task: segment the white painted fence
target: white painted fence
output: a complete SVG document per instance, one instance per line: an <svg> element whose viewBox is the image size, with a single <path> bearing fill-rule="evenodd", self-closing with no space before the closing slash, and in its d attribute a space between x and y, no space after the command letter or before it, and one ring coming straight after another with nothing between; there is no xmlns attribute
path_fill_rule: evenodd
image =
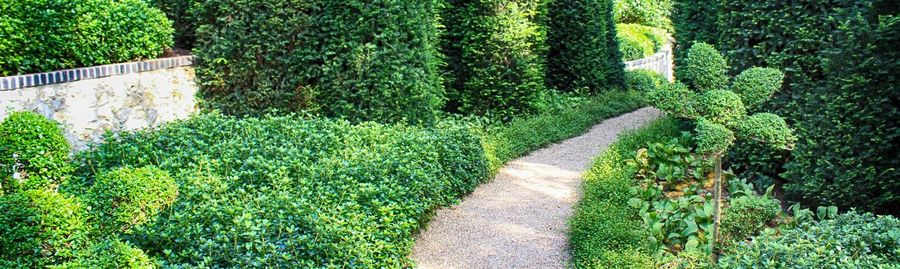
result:
<svg viewBox="0 0 900 269"><path fill-rule="evenodd" d="M625 62L626 70L643 69L653 70L665 76L669 81L674 82L674 59L670 43L664 46L660 51L649 57L641 59Z"/></svg>

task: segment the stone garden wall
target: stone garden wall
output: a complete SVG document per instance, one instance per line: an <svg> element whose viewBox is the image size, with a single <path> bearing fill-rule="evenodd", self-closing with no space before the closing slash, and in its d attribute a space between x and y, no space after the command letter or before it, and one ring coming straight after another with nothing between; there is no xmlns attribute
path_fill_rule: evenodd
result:
<svg viewBox="0 0 900 269"><path fill-rule="evenodd" d="M60 71L38 74L0 78L0 121L12 112L26 110L35 112L55 120L64 126L66 136L74 150L85 149L90 142L99 142L103 134L108 131L132 130L157 126L170 121L186 118L198 110L195 100L197 87L194 81L194 71L191 65L192 57L183 57L162 59L146 62L128 63Z"/></svg>

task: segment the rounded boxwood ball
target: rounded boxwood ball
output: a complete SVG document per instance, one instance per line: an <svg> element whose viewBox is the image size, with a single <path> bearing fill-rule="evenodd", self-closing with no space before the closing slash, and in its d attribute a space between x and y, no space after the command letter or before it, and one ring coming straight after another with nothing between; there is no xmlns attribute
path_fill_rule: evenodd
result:
<svg viewBox="0 0 900 269"><path fill-rule="evenodd" d="M172 204L178 193L177 185L167 172L154 167L130 168L126 167L108 171L97 176L88 191L87 202L92 206L93 214L97 216L98 225L101 232L108 233L128 232L134 227L145 223L157 215L159 211Z"/></svg>
<svg viewBox="0 0 900 269"><path fill-rule="evenodd" d="M688 85L693 87L696 91L706 91L718 89L724 89L728 83L729 78L727 74L728 65L723 56L710 44L702 43L696 43L688 50L684 70L684 76Z"/></svg>
<svg viewBox="0 0 900 269"><path fill-rule="evenodd" d="M762 142L776 149L792 149L797 139L793 132L783 118L777 115L769 113L757 113L741 120L737 125L738 134L741 138L758 141Z"/></svg>
<svg viewBox="0 0 900 269"><path fill-rule="evenodd" d="M57 264L74 256L76 250L83 246L84 238L86 231L85 219L83 215L83 208L77 200L68 198L57 192L43 189L35 189L0 196L0 243L0 267L41 268L51 265Z"/></svg>
<svg viewBox="0 0 900 269"><path fill-rule="evenodd" d="M0 125L0 186L3 193L10 193L30 189L48 188L61 183L73 169L69 161L69 154L70 148L57 123L33 112L13 112Z"/></svg>
<svg viewBox="0 0 900 269"><path fill-rule="evenodd" d="M727 150L732 145L735 140L734 133L729 129L723 125L715 123L702 118L697 121L695 129L695 139L697 146L697 151L703 153L710 154L721 153Z"/></svg>
<svg viewBox="0 0 900 269"><path fill-rule="evenodd" d="M771 68L754 67L744 71L735 78L731 88L731 90L739 95L744 103L749 108L757 108L772 97L776 91L780 89L783 83L784 75L781 71Z"/></svg>
<svg viewBox="0 0 900 269"><path fill-rule="evenodd" d="M699 117L695 101L697 94L688 89L687 86L679 82L675 82L661 87L656 87L647 94L649 102L655 107L672 114L677 117L692 119Z"/></svg>
<svg viewBox="0 0 900 269"><path fill-rule="evenodd" d="M632 70L626 71L625 80L629 89L638 91L646 94L658 89L656 88L667 86L669 83L667 79L662 75L652 70L640 69L636 70Z"/></svg>
<svg viewBox="0 0 900 269"><path fill-rule="evenodd" d="M746 115L746 109L740 98L736 93L726 90L712 90L700 94L697 104L699 108L698 110L701 116L715 123L727 126L733 126Z"/></svg>

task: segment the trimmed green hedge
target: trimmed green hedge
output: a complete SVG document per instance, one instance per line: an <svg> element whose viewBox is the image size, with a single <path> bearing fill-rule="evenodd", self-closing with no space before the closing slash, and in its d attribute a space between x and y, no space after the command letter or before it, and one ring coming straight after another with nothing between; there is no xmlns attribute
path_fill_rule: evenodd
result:
<svg viewBox="0 0 900 269"><path fill-rule="evenodd" d="M634 158L634 154L639 148L646 147L648 143L663 143L681 135L679 124L673 117L658 120L646 127L623 136L596 159L595 164L585 175L583 184L584 196L577 206L575 213L570 222L570 242L572 247L573 263L576 268L657 268L657 260L645 247L645 241L648 235L638 214L639 209L630 206L628 200L633 197L630 192L631 187L639 183L634 177L636 170L626 165L626 160Z"/></svg>
<svg viewBox="0 0 900 269"><path fill-rule="evenodd" d="M546 94L544 57L546 36L545 29L538 24L543 20L545 6L543 1L522 1L494 0L492 1L448 1L442 16L446 31L442 43L442 48L447 60L448 74L445 78L449 111L473 115L485 116L496 119L509 120L515 116L535 112Z"/></svg>
<svg viewBox="0 0 900 269"><path fill-rule="evenodd" d="M616 23L629 23L638 24L667 29L672 29L672 23L670 18L675 0L614 0L614 15Z"/></svg>
<svg viewBox="0 0 900 269"><path fill-rule="evenodd" d="M152 58L162 55L164 50L172 46L172 37L173 31L171 23L160 10L153 8L142 0L20 0L10 1L0 1L0 75L10 75L41 72L64 69L122 62Z"/></svg>
<svg viewBox="0 0 900 269"><path fill-rule="evenodd" d="M432 123L443 104L443 90L441 86L438 19L435 1L399 1L389 0L367 1L326 0L322 1L288 0L229 0L206 2L197 32L196 54L197 58L197 74L206 107L220 109L229 115L261 115L274 111L287 112L318 111L327 116L342 117L354 122L369 120L384 122Z"/></svg>
<svg viewBox="0 0 900 269"><path fill-rule="evenodd" d="M548 21L547 25L549 52L547 56L547 84L552 88L563 91L573 91L586 88L591 92L624 87L624 65L622 61L622 55L618 48L614 21L612 15L613 4L611 0L573 0L569 1L550 1L548 8Z"/></svg>
<svg viewBox="0 0 900 269"><path fill-rule="evenodd" d="M10 114L0 124L0 194L9 193L32 189L54 188L67 179L72 169L69 158L70 147L60 128L59 124L33 112L15 112Z"/></svg>

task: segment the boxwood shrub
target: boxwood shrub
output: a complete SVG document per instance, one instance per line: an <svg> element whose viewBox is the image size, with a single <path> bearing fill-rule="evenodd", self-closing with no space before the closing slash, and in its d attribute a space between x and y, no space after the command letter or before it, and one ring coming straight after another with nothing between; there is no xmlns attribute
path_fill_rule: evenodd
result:
<svg viewBox="0 0 900 269"><path fill-rule="evenodd" d="M3 13L0 27L0 75L9 75L40 72L153 58L162 54L166 48L171 47L173 30L171 23L160 10L150 6L142 0L60 0L56 1L42 0L0 1L0 9Z"/></svg>
<svg viewBox="0 0 900 269"><path fill-rule="evenodd" d="M32 189L0 196L0 229L0 268L43 268L63 262L74 257L77 250L84 247L86 242L86 235L89 228L85 223L87 217L84 213L84 207L78 200L50 190L42 189Z"/></svg>
<svg viewBox="0 0 900 269"><path fill-rule="evenodd" d="M655 89L664 89L670 84L667 78L655 71L644 69L639 69L633 70L626 71L626 84L629 89L637 91L646 95L655 92Z"/></svg>
<svg viewBox="0 0 900 269"><path fill-rule="evenodd" d="M645 241L649 235L640 218L638 209L628 205L628 200L633 197L629 189L639 183L634 178L636 170L626 165L626 160L633 158L635 152L649 143L663 143L681 135L679 124L674 118L665 118L656 121L648 126L623 136L597 158L592 168L585 174L583 188L584 196L577 206L570 223L570 242L572 247L573 263L575 268L659 268L654 253L646 249Z"/></svg>
<svg viewBox="0 0 900 269"><path fill-rule="evenodd" d="M365 1L328 0L322 1L290 0L228 0L206 2L197 32L196 54L200 91L206 107L221 109L224 113L238 115L260 115L277 110L284 112L317 111L327 116L342 117L355 122L370 120L386 122L432 123L442 105L443 95L439 70L438 33L435 1L395 1L391 0Z"/></svg>
<svg viewBox="0 0 900 269"><path fill-rule="evenodd" d="M72 170L69 160L69 154L70 148L57 123L33 112L12 112L0 124L0 194L9 193L30 189L38 189L54 187L64 181Z"/></svg>
<svg viewBox="0 0 900 269"><path fill-rule="evenodd" d="M615 22L612 16L613 5L612 0L574 0L570 1L550 1L548 8L548 38L549 52L547 56L547 82L550 87L563 91L571 91L586 88L593 92L598 92L605 89L620 88L624 87L624 66L616 37Z"/></svg>
<svg viewBox="0 0 900 269"><path fill-rule="evenodd" d="M447 32L442 41L442 48L448 63L448 76L446 77L447 107L448 111L485 116L497 119L508 120L515 116L535 112L545 95L545 63L544 59L546 35L545 30L540 24L544 15L544 1L518 1L496 0L494 1L447 1L448 6L444 7L442 17Z"/></svg>

